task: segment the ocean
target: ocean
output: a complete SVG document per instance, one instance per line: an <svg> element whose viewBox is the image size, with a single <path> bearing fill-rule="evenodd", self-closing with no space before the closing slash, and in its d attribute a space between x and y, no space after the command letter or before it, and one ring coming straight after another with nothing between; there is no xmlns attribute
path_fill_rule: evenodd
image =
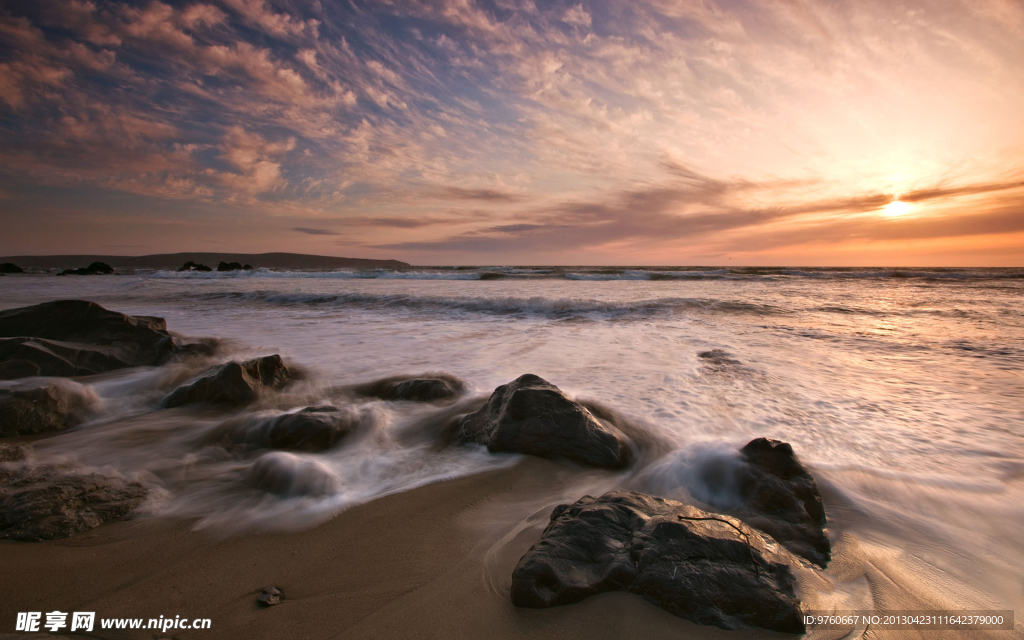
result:
<svg viewBox="0 0 1024 640"><path fill-rule="evenodd" d="M46 274L0 277L0 308L12 308L57 299L87 299L124 313L164 317L172 333L223 339L224 351L212 360L119 372L80 381L95 392L100 412L89 423L35 444L41 459L67 459L141 480L152 490L147 514L195 517L199 527L226 533L245 527L267 530L311 527L351 506L421 485L515 464L519 457L472 447L441 448L413 435L438 407L372 400L357 404L365 427L354 441L324 454L290 454L297 478L294 495L268 496L245 484L255 460L235 457L203 439L221 423L277 410L340 401L339 388L390 376L442 371L463 379L473 395L482 397L526 372L540 375L571 396L602 404L669 444L669 452L640 469L594 475L594 491L622 485L666 496L707 496L700 469L724 463L746 442L760 435L788 441L819 481L837 531L856 531L859 540L910 559L968 608L1009 608L1022 602L1024 510L1024 269L982 269L523 267L421 268L405 270L196 273L148 271L116 276L56 277ZM241 413L154 409L165 393L212 363L275 353L303 372L303 381Z"/></svg>

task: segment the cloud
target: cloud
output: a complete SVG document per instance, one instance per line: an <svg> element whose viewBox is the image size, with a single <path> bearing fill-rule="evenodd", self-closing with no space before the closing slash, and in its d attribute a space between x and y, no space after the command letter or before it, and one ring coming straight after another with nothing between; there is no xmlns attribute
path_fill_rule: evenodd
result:
<svg viewBox="0 0 1024 640"><path fill-rule="evenodd" d="M294 227L293 230L300 233L318 236L336 236L341 234L328 230L329 229L301 227Z"/></svg>

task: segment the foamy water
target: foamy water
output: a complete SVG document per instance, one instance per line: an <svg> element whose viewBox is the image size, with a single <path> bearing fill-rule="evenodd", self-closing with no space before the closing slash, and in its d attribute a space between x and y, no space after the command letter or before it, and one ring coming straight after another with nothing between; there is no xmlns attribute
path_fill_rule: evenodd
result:
<svg viewBox="0 0 1024 640"><path fill-rule="evenodd" d="M1024 557L1017 538L1024 527L1024 276L1021 270L481 268L319 272L155 273L98 277L23 276L0 278L0 307L9 308L63 298L88 299L125 313L162 316L176 334L223 338L228 352L214 360L278 353L307 372L304 381L242 414L152 409L166 391L202 370L200 364L137 370L84 380L100 398L100 411L90 423L36 445L39 457L66 457L141 479L153 489L151 512L196 515L207 525L309 526L352 504L432 482L514 463L517 457L492 455L479 448L437 449L415 435L438 407L376 401L354 403L339 388L383 377L437 371L459 376L479 397L526 372L541 375L573 396L600 402L671 442L674 450L641 474L648 489L666 496L682 490L699 497L714 489L698 486L699 466L719 460L755 436L788 440L822 484L875 530L892 534L906 552L930 558L965 581L975 604L1019 603ZM321 454L270 454L240 458L209 444L207 436L227 420L328 402L360 412L361 429L338 449ZM269 470L298 477L293 494L269 495L252 489L253 474Z"/></svg>

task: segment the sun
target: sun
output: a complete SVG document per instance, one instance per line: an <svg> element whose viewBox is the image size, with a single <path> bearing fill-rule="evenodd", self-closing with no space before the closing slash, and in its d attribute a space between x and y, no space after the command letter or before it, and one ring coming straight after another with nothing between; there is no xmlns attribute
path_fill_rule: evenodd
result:
<svg viewBox="0 0 1024 640"><path fill-rule="evenodd" d="M904 215L912 211L916 207L912 204L896 199L884 206L883 210L886 215L892 217L896 217Z"/></svg>

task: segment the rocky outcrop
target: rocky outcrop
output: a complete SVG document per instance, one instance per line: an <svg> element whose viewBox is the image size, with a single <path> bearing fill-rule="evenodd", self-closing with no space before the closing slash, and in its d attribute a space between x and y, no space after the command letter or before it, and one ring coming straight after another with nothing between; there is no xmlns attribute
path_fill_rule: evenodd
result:
<svg viewBox="0 0 1024 640"><path fill-rule="evenodd" d="M804 632L799 603L794 592L795 581L787 552L735 518L708 513L693 507L639 493L611 492L599 498L587 496L573 504L556 507L540 540L523 556L512 574L511 602L520 607L540 608L573 603L595 594L615 590L637 594L674 614L694 622L732 629L747 626L792 633Z"/></svg>
<svg viewBox="0 0 1024 640"><path fill-rule="evenodd" d="M425 402L455 399L465 391L465 384L456 377L444 374L437 374L414 378L398 377L382 379L356 388L356 392L361 395L394 401L399 400Z"/></svg>
<svg viewBox="0 0 1024 640"><path fill-rule="evenodd" d="M796 456L791 446L787 443L766 438L758 438L747 444L740 452L747 465L740 468L736 486L741 502L741 506L729 508L728 512L740 518L750 525L770 535L792 552L824 568L830 560L831 546L825 533L826 519L823 503L814 479Z"/></svg>
<svg viewBox="0 0 1024 640"><path fill-rule="evenodd" d="M211 272L212 268L202 264L196 263L192 261L188 261L181 266L176 272L194 271L203 272Z"/></svg>
<svg viewBox="0 0 1024 640"><path fill-rule="evenodd" d="M320 452L334 447L360 424L361 416L354 411L342 410L332 406L305 407L299 411L254 421L250 419L228 427L220 442L229 446L238 446L260 449L266 448L293 451Z"/></svg>
<svg viewBox="0 0 1024 640"><path fill-rule="evenodd" d="M253 270L252 266L248 264L243 265L237 262L229 262L220 261L217 267L217 272L223 272L241 270Z"/></svg>
<svg viewBox="0 0 1024 640"><path fill-rule="evenodd" d="M217 367L190 383L178 388L165 398L164 406L173 407L196 403L225 404L235 406L243 405L254 400L261 389L281 389L292 379L292 375L279 355L272 355L241 362L230 362Z"/></svg>
<svg viewBox="0 0 1024 640"><path fill-rule="evenodd" d="M629 464L632 455L629 439L614 427L599 420L586 408L570 399L556 387L538 376L526 374L512 382L497 388L480 410L461 419L455 428L454 440L464 443L474 442L485 445L489 451L523 453L549 458L562 458L597 467L619 468Z"/></svg>
<svg viewBox="0 0 1024 640"><path fill-rule="evenodd" d="M70 382L61 382L33 388L16 388L0 389L0 437L36 434L62 430L80 423L98 403L98 397L87 387Z"/></svg>
<svg viewBox="0 0 1024 640"><path fill-rule="evenodd" d="M0 273L5 274L19 274L24 273L24 270L17 266L16 264L7 262L8 263L0 263Z"/></svg>
<svg viewBox="0 0 1024 640"><path fill-rule="evenodd" d="M119 478L96 473L82 473L55 466L33 467L22 465L0 465L0 537L29 541L37 541L64 538L125 516L137 507L146 496L146 489L142 485Z"/></svg>
<svg viewBox="0 0 1024 640"><path fill-rule="evenodd" d="M101 262L92 262L89 266L76 269L66 269L59 273L60 276L73 275L106 275L114 273L114 269L108 264Z"/></svg>
<svg viewBox="0 0 1024 640"><path fill-rule="evenodd" d="M0 311L0 380L38 375L65 377L91 375L127 367L160 365L175 354L194 351L212 352L210 345L186 345L169 335L164 320L160 318L128 315L108 310L95 303L79 300L62 300L32 306Z"/></svg>

